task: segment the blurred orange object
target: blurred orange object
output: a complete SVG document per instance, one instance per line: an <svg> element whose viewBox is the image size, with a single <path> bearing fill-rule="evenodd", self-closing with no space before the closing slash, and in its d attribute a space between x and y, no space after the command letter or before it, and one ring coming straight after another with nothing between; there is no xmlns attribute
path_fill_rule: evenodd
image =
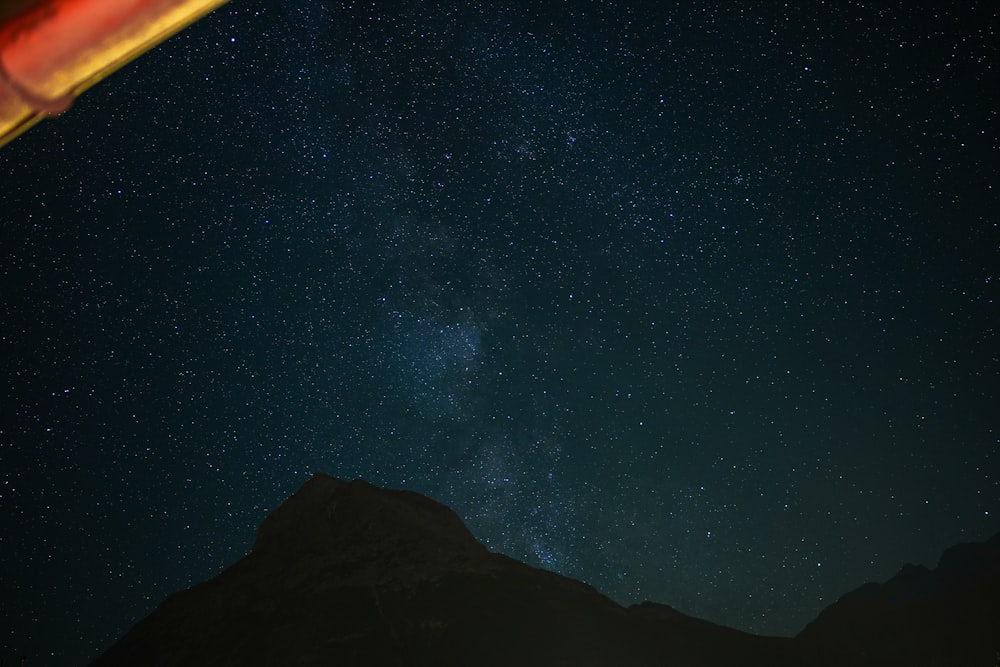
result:
<svg viewBox="0 0 1000 667"><path fill-rule="evenodd" d="M227 1L223 0L35 0L6 1L0 11L0 147L10 141L46 115L59 113L67 108L76 96L114 71Z"/></svg>

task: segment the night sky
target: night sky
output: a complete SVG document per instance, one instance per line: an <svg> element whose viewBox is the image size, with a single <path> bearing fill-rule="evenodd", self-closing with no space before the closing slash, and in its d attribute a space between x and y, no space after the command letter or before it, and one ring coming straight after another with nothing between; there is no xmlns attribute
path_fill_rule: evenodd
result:
<svg viewBox="0 0 1000 667"><path fill-rule="evenodd" d="M0 152L0 657L62 667L92 659L170 593L213 576L249 551L257 524L315 471L423 493L451 506L489 548L590 583L622 604L651 599L742 630L790 636L850 588L892 576L907 561L931 566L953 542L983 540L1000 530L1000 136L1000 20L994 3L804 3L462 2L407 3L252 0L232 2L87 92L59 119L45 121Z"/></svg>

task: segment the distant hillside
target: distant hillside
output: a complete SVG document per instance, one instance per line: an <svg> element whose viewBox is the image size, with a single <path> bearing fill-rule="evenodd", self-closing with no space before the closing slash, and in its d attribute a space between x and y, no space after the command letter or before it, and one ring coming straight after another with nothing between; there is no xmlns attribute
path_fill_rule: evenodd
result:
<svg viewBox="0 0 1000 667"><path fill-rule="evenodd" d="M887 584L863 586L827 609L795 639L758 637L688 616L667 606L649 603L623 608L586 584L492 553L478 543L452 510L419 494L378 488L362 481L347 482L320 474L314 477L262 522L251 553L210 581L171 596L102 655L91 667L150 667L338 665L564 665L568 666L759 665L794 667L812 665L993 665L998 636L998 541L950 548L935 571L908 568Z"/></svg>

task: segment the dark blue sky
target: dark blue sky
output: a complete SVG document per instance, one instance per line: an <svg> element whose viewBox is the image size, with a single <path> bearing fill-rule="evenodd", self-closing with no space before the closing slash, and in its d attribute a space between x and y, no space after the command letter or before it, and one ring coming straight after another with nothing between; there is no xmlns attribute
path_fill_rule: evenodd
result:
<svg viewBox="0 0 1000 667"><path fill-rule="evenodd" d="M38 665L72 665L92 658L170 593L212 576L248 551L258 522L315 471L423 492L452 506L489 548L588 582L624 604L649 599L746 631L793 635L838 595L914 561L930 566L950 543L985 539L1000 528L1000 453L998 449L998 99L998 13L988 2L924 9L905 3L677 4L573 2L457 3L233 2L86 93L64 117L43 123L0 151L0 370L4 418L0 422L0 656L30 655Z"/></svg>

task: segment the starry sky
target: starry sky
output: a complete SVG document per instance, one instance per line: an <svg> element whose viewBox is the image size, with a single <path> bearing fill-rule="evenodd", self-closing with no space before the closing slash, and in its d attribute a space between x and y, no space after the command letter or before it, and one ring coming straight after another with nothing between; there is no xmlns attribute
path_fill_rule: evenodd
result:
<svg viewBox="0 0 1000 667"><path fill-rule="evenodd" d="M931 566L950 543L985 539L1000 529L1000 423L998 419L1000 258L999 13L992 3L816 2L611 2L595 0L419 3L248 0L232 2L90 90L63 117L42 123L0 151L0 658L27 654L37 665L70 666L93 658L170 593L211 577L249 551L257 524L315 471L421 492L452 506L489 548L588 582L623 604L649 599L746 631L791 636L846 590L893 575L907 561Z"/></svg>

